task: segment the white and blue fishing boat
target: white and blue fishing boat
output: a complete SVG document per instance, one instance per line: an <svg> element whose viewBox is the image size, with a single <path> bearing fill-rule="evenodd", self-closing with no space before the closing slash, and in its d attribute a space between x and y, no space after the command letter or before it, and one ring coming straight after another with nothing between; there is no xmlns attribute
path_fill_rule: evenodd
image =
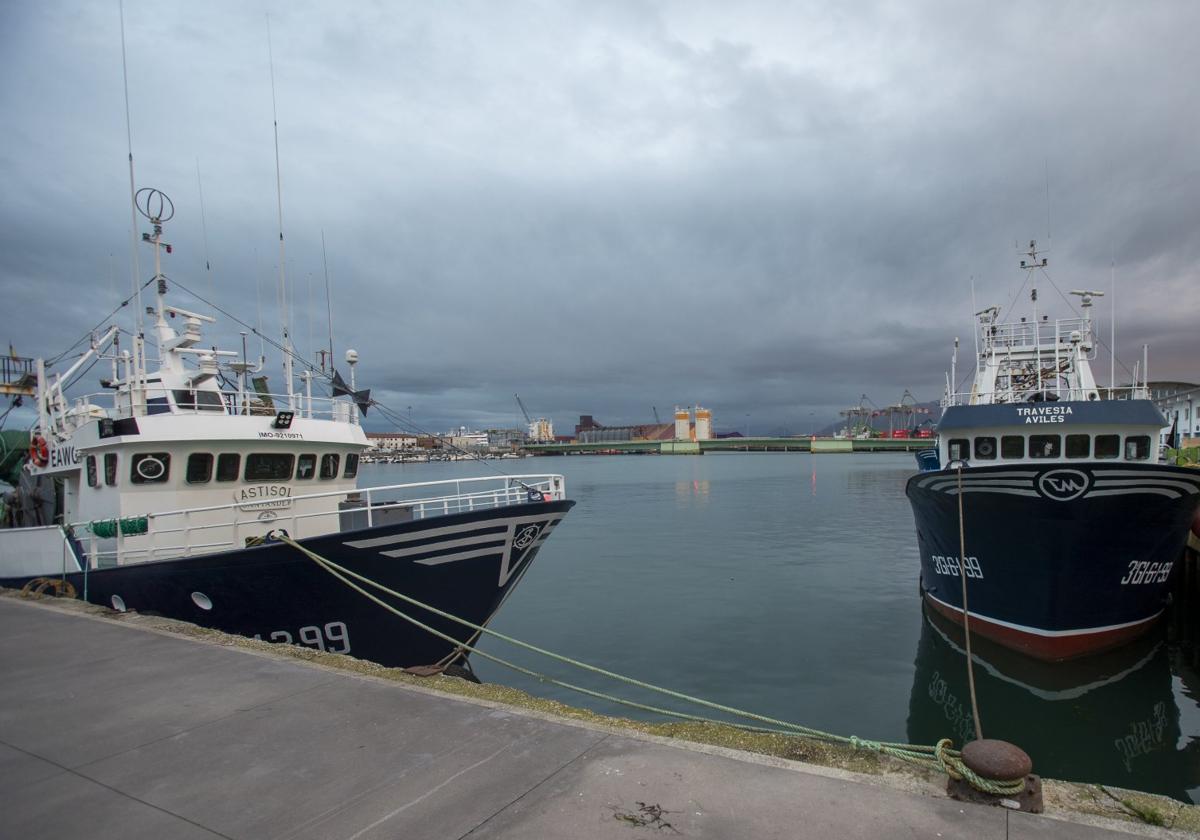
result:
<svg viewBox="0 0 1200 840"><path fill-rule="evenodd" d="M922 470L908 481L906 491L914 512L921 563L920 589L929 606L961 624L963 617L962 574L964 574L971 631L1043 660L1064 660L1115 647L1147 632L1168 606L1168 582L1200 500L1200 473L1162 463L1158 443L1166 419L1149 398L1144 360L1128 388L1098 388L1090 364L1097 354L1090 309L1100 292L1076 289L1082 314L1052 321L1037 311L1037 288L1031 288L1031 315L1001 323L999 306L976 312L978 337L973 386L965 393L957 392L954 372L948 379L936 449L919 455ZM1032 275L1047 265L1032 241L1022 267Z"/></svg>
<svg viewBox="0 0 1200 840"><path fill-rule="evenodd" d="M488 622L528 569L545 541L571 507L561 475L507 475L366 488L358 487L360 455L369 446L360 421L370 396L308 367L293 377L293 357L284 341L283 392L272 394L260 372L264 361L249 362L242 352L206 347L200 330L214 318L171 305L161 264L163 223L173 213L169 200L155 191L141 191L137 204L153 228L142 239L154 249L156 295L150 336L114 325L92 335L87 349L56 373L41 359L5 361L5 393L35 398L38 416L31 429L26 459L4 501L0 545L0 587L22 587L37 579L109 608L157 614L264 640L298 644L402 667L447 662L476 632L372 588L371 593L450 638L440 638L369 601L280 537L285 535L316 554L385 587L480 626ZM83 393L80 377L99 365L101 392ZM331 396L313 395L322 386Z"/></svg>

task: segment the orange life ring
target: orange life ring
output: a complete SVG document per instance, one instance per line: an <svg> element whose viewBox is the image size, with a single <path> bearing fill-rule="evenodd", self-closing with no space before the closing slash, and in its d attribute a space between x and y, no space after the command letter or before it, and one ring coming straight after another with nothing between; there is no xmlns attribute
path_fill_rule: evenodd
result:
<svg viewBox="0 0 1200 840"><path fill-rule="evenodd" d="M41 435L32 437L30 444L29 453L29 458L37 467L42 468L47 466L49 462L49 452L47 442Z"/></svg>

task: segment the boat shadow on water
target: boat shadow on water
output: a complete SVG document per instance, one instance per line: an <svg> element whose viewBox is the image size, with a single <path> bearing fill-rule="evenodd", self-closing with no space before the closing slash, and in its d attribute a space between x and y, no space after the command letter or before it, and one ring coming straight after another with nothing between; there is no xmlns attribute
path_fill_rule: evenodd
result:
<svg viewBox="0 0 1200 840"><path fill-rule="evenodd" d="M1033 660L972 634L972 648L978 702L984 737L1012 741L1031 755L1036 772L1045 777L1111 785L1167 795L1185 801L1196 801L1200 786L1200 736L1183 735L1173 685L1172 660L1167 643L1158 632L1117 650L1073 662L1051 664ZM932 743L949 736L958 746L974 738L963 629L925 606L906 730L910 743ZM1179 674L1197 695L1195 674Z"/></svg>

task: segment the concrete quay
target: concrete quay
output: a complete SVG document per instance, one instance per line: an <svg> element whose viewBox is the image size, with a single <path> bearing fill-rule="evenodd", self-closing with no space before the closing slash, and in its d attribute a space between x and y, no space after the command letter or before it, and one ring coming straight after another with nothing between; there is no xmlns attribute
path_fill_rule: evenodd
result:
<svg viewBox="0 0 1200 840"><path fill-rule="evenodd" d="M1132 836L1122 831L952 801L932 787L904 791L857 774L582 724L313 664L292 657L140 626L137 616L115 621L70 604L0 597L0 779L5 796L0 812L0 838L365 838L607 838L635 840L640 837L749 838L1115 838ZM1142 836L1181 836L1145 826Z"/></svg>

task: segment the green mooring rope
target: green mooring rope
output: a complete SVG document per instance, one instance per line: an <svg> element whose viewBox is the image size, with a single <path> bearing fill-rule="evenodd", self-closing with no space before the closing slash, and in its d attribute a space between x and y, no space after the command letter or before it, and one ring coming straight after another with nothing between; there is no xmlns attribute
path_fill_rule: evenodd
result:
<svg viewBox="0 0 1200 840"><path fill-rule="evenodd" d="M1016 795L1024 789L1025 781L999 782L980 777L963 764L960 751L953 749L951 739L943 739L933 746L874 741L853 736L842 736L698 698L600 668L547 650L473 623L423 603L343 567L311 551L288 536L276 533L275 538L299 551L349 587L393 614L437 637L477 655L543 682L617 704L691 721L727 725L748 731L804 736L812 739L844 744L852 747L890 756L920 766L941 771L955 779L964 779L975 788L995 795ZM560 662L631 685L718 711L770 725L766 727L718 720L641 703L555 679L468 645L402 612L354 583L350 577L384 593L442 618Z"/></svg>
<svg viewBox="0 0 1200 840"><path fill-rule="evenodd" d="M118 519L95 520L89 523L87 527L97 538L106 539L117 537L119 534L125 536L146 534L148 530L148 518L143 516Z"/></svg>

